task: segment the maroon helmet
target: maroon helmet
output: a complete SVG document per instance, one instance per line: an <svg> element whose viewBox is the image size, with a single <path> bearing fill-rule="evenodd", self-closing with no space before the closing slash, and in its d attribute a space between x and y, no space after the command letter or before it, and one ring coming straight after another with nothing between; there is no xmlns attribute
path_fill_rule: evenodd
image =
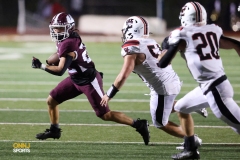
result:
<svg viewBox="0 0 240 160"><path fill-rule="evenodd" d="M70 15L66 13L62 12L60 13L59 13L53 17L52 21L51 21L49 26L50 30L50 35L53 41L58 42L59 42L69 37L69 35L70 31L74 29L75 25L74 19L73 19L71 15ZM55 30L53 29L57 29L56 28L61 30L62 31L58 33L53 31Z"/></svg>

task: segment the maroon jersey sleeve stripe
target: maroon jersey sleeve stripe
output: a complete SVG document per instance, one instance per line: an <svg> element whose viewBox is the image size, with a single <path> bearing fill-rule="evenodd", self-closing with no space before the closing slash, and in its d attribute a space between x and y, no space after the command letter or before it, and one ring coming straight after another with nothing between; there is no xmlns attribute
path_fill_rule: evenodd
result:
<svg viewBox="0 0 240 160"><path fill-rule="evenodd" d="M123 48L130 46L134 46L139 45L139 41L135 40L130 40L126 42L122 45L122 49Z"/></svg>

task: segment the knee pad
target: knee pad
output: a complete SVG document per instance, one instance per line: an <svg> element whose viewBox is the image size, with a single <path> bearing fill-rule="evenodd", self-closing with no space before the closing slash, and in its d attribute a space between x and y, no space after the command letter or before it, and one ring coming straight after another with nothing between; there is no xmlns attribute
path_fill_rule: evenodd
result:
<svg viewBox="0 0 240 160"><path fill-rule="evenodd" d="M167 122L162 124L158 123L160 122L154 121L156 122L153 122L154 127L159 128L161 128L167 125Z"/></svg>

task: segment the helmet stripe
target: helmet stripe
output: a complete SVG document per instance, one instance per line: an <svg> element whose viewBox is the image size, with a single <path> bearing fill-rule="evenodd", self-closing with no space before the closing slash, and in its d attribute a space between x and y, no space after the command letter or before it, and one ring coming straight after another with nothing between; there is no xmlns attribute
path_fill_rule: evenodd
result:
<svg viewBox="0 0 240 160"><path fill-rule="evenodd" d="M148 23L147 22L143 17L137 16L140 20L141 18L142 23L143 21L144 27L144 35L148 35Z"/></svg>
<svg viewBox="0 0 240 160"><path fill-rule="evenodd" d="M200 21L198 22L202 22L203 18L202 15L202 11L201 4L197 2L193 2L196 3L200 11L199 13L201 14L199 14L200 20L199 18Z"/></svg>
<svg viewBox="0 0 240 160"><path fill-rule="evenodd" d="M60 13L58 14L57 14L54 20L54 23L59 23L57 21L59 16L62 14Z"/></svg>
<svg viewBox="0 0 240 160"><path fill-rule="evenodd" d="M193 6L196 12L196 22L201 22L202 20L202 16L201 11L202 13L201 9L200 4L196 2L191 2L191 3Z"/></svg>

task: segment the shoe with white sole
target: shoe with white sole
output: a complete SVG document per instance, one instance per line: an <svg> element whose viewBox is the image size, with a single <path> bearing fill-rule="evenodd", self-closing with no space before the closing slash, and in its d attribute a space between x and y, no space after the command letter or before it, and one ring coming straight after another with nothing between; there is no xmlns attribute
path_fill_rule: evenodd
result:
<svg viewBox="0 0 240 160"><path fill-rule="evenodd" d="M207 118L208 114L207 110L205 109L207 108L203 108L201 109L195 111L195 112L206 118Z"/></svg>
<svg viewBox="0 0 240 160"><path fill-rule="evenodd" d="M185 159L183 160L189 159L194 160L198 160L200 159L200 155L199 151L195 150L197 151L187 151L185 150L181 152L173 155L172 156L171 158L174 160L181 160Z"/></svg>
<svg viewBox="0 0 240 160"><path fill-rule="evenodd" d="M202 145L202 139L198 137L199 136L195 134L195 144L198 148L199 147ZM178 150L184 150L184 142L180 144L181 145L175 148Z"/></svg>

